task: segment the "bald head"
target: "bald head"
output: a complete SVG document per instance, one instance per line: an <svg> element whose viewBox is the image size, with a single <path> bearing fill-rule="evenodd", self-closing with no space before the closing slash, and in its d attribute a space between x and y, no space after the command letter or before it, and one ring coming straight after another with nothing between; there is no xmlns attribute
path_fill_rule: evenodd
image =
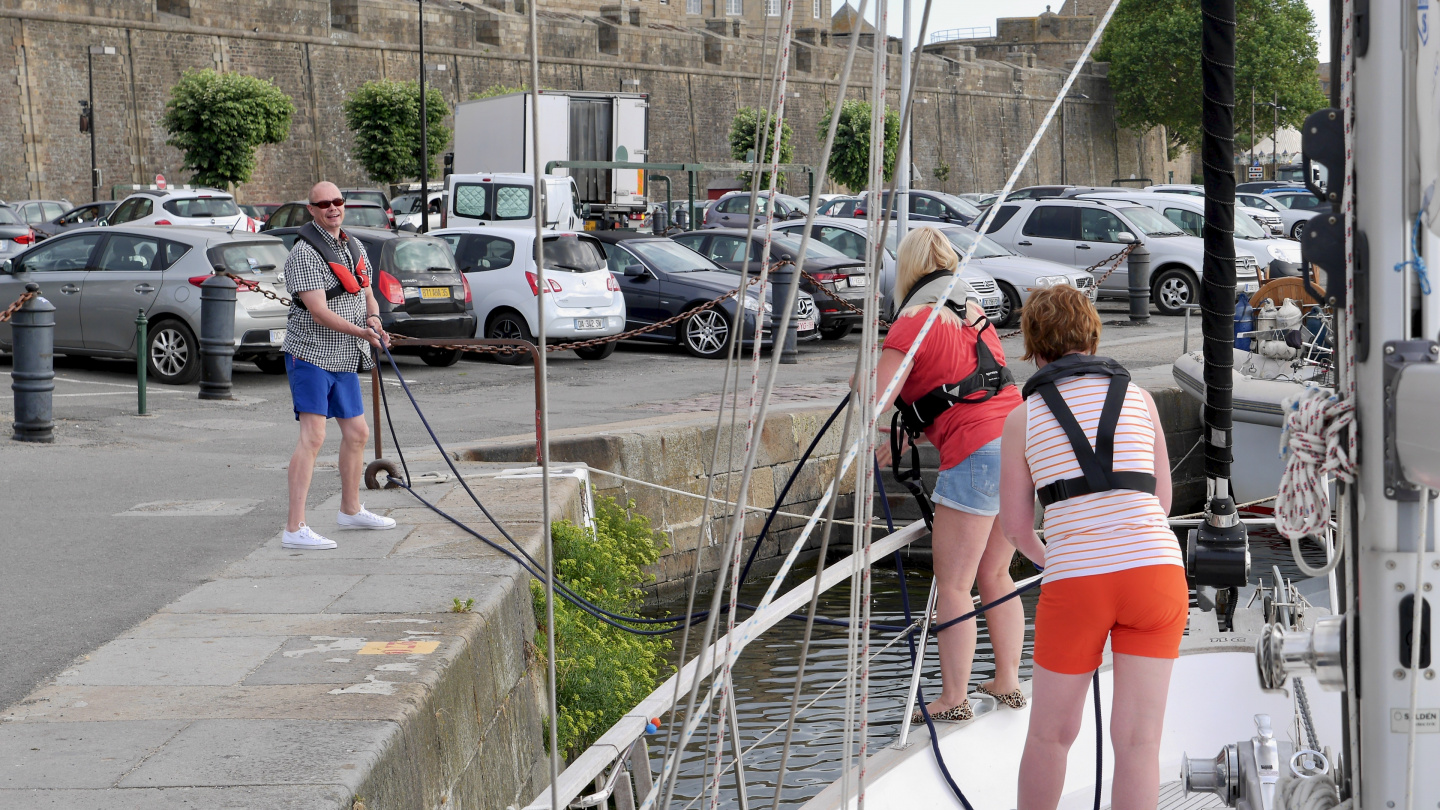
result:
<svg viewBox="0 0 1440 810"><path fill-rule="evenodd" d="M338 238L345 215L345 208L341 193L336 185L330 182L323 181L314 185L309 193L307 209L316 225Z"/></svg>

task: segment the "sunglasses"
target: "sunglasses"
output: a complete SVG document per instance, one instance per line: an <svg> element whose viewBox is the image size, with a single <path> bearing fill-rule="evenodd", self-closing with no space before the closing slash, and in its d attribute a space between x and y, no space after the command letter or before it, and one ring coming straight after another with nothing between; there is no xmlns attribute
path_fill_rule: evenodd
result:
<svg viewBox="0 0 1440 810"><path fill-rule="evenodd" d="M346 201L342 198L331 200L309 201L308 205L324 210L334 206L339 208L343 208Z"/></svg>

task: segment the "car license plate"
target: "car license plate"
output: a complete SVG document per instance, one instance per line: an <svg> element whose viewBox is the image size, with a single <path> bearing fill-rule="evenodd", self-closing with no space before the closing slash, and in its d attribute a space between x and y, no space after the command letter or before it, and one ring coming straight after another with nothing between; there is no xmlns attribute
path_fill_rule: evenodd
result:
<svg viewBox="0 0 1440 810"><path fill-rule="evenodd" d="M848 286L853 288L860 287L866 287L868 284L868 278L863 275L851 275L846 278Z"/></svg>
<svg viewBox="0 0 1440 810"><path fill-rule="evenodd" d="M590 319L575 319L574 322L576 330L592 330L604 328L604 319L596 318Z"/></svg>
<svg viewBox="0 0 1440 810"><path fill-rule="evenodd" d="M451 297L451 291L449 287L421 287L421 299L447 299Z"/></svg>
<svg viewBox="0 0 1440 810"><path fill-rule="evenodd" d="M985 308L999 307L1001 304L1001 300L998 296L993 298L988 298L982 299L982 307Z"/></svg>
<svg viewBox="0 0 1440 810"><path fill-rule="evenodd" d="M1239 286L1241 292L1248 293L1253 293L1259 290L1259 281L1255 282L1242 282Z"/></svg>
<svg viewBox="0 0 1440 810"><path fill-rule="evenodd" d="M269 331L269 338L271 343L283 343L286 335L286 329L273 329Z"/></svg>
<svg viewBox="0 0 1440 810"><path fill-rule="evenodd" d="M813 319L799 319L797 322L797 332L805 332L815 330L815 323Z"/></svg>

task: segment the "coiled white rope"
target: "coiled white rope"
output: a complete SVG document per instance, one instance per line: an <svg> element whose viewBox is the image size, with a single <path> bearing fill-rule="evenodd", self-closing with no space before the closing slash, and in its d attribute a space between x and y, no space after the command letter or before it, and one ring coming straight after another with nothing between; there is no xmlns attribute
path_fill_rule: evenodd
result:
<svg viewBox="0 0 1440 810"><path fill-rule="evenodd" d="M1281 810L1350 810L1354 803L1349 800L1341 802L1335 781L1331 774L1306 778L1296 778L1289 775L1282 779L1275 806Z"/></svg>
<svg viewBox="0 0 1440 810"><path fill-rule="evenodd" d="M1281 401L1285 419L1280 442L1280 453L1286 464L1276 500L1275 517L1277 530L1290 541L1297 564L1308 577L1326 575L1334 568L1343 553L1343 544L1323 568L1311 569L1302 559L1298 547L1300 538L1320 535L1330 524L1330 477L1349 483L1354 480L1353 463L1342 434L1354 419L1353 402L1319 387L1309 387Z"/></svg>

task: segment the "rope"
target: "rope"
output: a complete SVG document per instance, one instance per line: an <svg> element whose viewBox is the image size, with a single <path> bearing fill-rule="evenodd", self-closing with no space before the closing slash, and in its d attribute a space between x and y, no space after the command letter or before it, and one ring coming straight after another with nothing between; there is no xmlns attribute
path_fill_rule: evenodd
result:
<svg viewBox="0 0 1440 810"><path fill-rule="evenodd" d="M1345 451L1345 436L1354 419L1353 401L1341 398L1318 387L1309 387L1282 401L1286 416L1281 438L1281 454L1286 462L1277 497L1275 513L1277 531L1291 541L1292 552L1302 572L1309 576L1327 575L1343 556L1343 543L1323 568L1314 570L1305 563L1299 552L1300 538L1319 535L1328 528L1330 516L1329 478L1333 477L1346 483L1354 481L1353 461Z"/></svg>
<svg viewBox="0 0 1440 810"><path fill-rule="evenodd" d="M1349 810L1354 805L1352 800L1340 801L1338 789L1332 773L1306 778L1282 778L1277 796L1276 807L1282 810Z"/></svg>

